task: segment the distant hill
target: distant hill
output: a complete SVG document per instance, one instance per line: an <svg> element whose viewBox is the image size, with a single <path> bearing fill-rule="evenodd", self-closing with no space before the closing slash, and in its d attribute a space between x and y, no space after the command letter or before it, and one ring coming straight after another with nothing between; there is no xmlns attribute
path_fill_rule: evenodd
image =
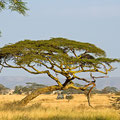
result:
<svg viewBox="0 0 120 120"><path fill-rule="evenodd" d="M26 83L30 82L39 83L37 84L51 85L56 83L48 77L30 77L16 76L0 76L0 84L2 84L7 87L10 88L12 88L12 90L15 86L20 85L25 86L26 84Z"/></svg>
<svg viewBox="0 0 120 120"><path fill-rule="evenodd" d="M49 85L47 86L56 84L55 82L48 77L31 77L15 76L0 76L0 84L2 84L7 87L9 88L13 88L12 89L17 85L21 85L25 86L27 82L34 82L40 84ZM112 78L97 79L96 85L97 89L102 89L106 86L116 87L116 88L120 89L120 77L110 77ZM75 81L75 82L81 84L81 83L76 80Z"/></svg>

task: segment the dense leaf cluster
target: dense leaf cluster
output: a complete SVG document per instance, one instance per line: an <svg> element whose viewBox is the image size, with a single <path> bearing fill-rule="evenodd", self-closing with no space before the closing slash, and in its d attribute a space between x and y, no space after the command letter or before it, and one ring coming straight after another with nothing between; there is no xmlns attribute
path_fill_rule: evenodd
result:
<svg viewBox="0 0 120 120"><path fill-rule="evenodd" d="M26 2L23 2L23 0L0 0L0 11L2 11L4 9L10 9L12 11L16 11L21 14L25 15L27 10L29 9L26 7Z"/></svg>
<svg viewBox="0 0 120 120"><path fill-rule="evenodd" d="M15 64L20 65L28 64L33 63L37 63L44 62L44 63L48 62L48 58L51 60L60 64L61 63L64 65L72 65L79 64L83 65L87 64L92 65L104 63L119 62L120 60L116 59L112 59L104 57L106 56L105 52L101 49L92 44L88 43L79 42L62 38L53 38L49 40L40 40L36 41L28 40L21 41L14 44L7 45L4 47L0 49L0 60L6 59L6 61L12 60Z"/></svg>

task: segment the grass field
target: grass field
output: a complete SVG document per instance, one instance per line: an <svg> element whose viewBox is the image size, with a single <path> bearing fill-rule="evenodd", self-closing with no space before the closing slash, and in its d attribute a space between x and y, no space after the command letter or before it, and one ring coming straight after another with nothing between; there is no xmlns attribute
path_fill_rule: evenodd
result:
<svg viewBox="0 0 120 120"><path fill-rule="evenodd" d="M93 95L91 99L91 103L93 107L94 108L92 108L88 106L86 97L83 95L74 95L74 99L72 99L69 103L66 99L60 100L56 100L56 95L41 95L32 101L25 107L17 107L12 104L26 96L20 95L0 95L0 120L120 120L120 110L116 110L113 108L112 107L109 100L110 95Z"/></svg>

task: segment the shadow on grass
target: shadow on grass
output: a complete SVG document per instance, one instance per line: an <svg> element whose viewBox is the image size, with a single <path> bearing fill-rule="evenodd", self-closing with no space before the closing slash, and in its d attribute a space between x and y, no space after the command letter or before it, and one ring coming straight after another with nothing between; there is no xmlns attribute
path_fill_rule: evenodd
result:
<svg viewBox="0 0 120 120"><path fill-rule="evenodd" d="M12 120L114 120L111 118L105 118L101 116L97 117L90 117L92 118L84 117L77 117L79 118L71 117L73 118L69 117L61 116L56 116L48 118L31 118L24 116L20 116L22 117L17 117Z"/></svg>
<svg viewBox="0 0 120 120"><path fill-rule="evenodd" d="M14 111L32 111L36 109L43 110L43 111L47 111L47 108L43 107L42 104L43 103L36 103L29 106L20 106L19 103L18 105L19 101L12 101L14 102L5 103L1 106L3 107L0 107L0 111L4 111L2 110L7 111L7 110Z"/></svg>

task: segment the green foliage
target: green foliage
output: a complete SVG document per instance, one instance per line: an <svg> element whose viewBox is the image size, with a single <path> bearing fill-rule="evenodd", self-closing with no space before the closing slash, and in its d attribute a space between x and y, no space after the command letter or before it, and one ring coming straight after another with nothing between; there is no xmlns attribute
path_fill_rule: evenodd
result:
<svg viewBox="0 0 120 120"><path fill-rule="evenodd" d="M0 94L6 94L9 89L10 88L5 87L4 85L0 84Z"/></svg>
<svg viewBox="0 0 120 120"><path fill-rule="evenodd" d="M47 86L41 84L33 83L27 82L29 83L25 83L28 85L24 86L19 85L21 86L15 86L15 90L14 93L16 94L20 94L25 93L23 94L28 94L34 90L38 88L43 88Z"/></svg>
<svg viewBox="0 0 120 120"><path fill-rule="evenodd" d="M119 109L120 111L120 97L111 97L111 100L110 98L112 106L116 109Z"/></svg>
<svg viewBox="0 0 120 120"><path fill-rule="evenodd" d="M107 94L108 93L117 93L118 91L119 90L115 87L112 87L108 86L106 87L103 89L102 89L101 93Z"/></svg>
<svg viewBox="0 0 120 120"><path fill-rule="evenodd" d="M47 57L51 58L50 59L59 63L68 64L77 64L81 63L85 65L85 64L89 65L98 64L109 62L107 63L115 62L119 62L120 60L107 58L103 57L105 56L105 52L101 49L92 44L88 43L84 43L66 39L64 38L53 38L49 40L41 40L35 41L27 40L18 42L14 44L7 45L4 47L0 49L0 53L1 61L3 57L4 58L7 60L11 60L14 61L15 64L20 65L24 64L22 65L33 63L40 63L37 61L48 62ZM71 55L71 51L73 50L79 52L79 55L77 56L82 56L81 59L79 59ZM87 55L92 56L92 60L91 58L89 59L84 56L83 58L82 54L83 52L87 52ZM97 56L97 58L94 57ZM102 58L100 57L103 56Z"/></svg>
<svg viewBox="0 0 120 120"><path fill-rule="evenodd" d="M0 0L0 9L1 11L6 8L11 10L12 11L16 11L21 14L24 15L27 13L25 12L29 9L26 7L26 2L23 2L23 0Z"/></svg>
<svg viewBox="0 0 120 120"><path fill-rule="evenodd" d="M68 101L68 102L74 98L74 96L72 94L68 93L67 95L66 93L66 98Z"/></svg>
<svg viewBox="0 0 120 120"><path fill-rule="evenodd" d="M90 53L94 53L96 55L101 56L105 56L105 52L101 49L92 44L88 43L78 42L73 40L69 40L65 38L53 38L49 40L55 45L53 46L63 47L64 51L67 52L71 50L72 49L80 51L86 51Z"/></svg>
<svg viewBox="0 0 120 120"><path fill-rule="evenodd" d="M15 88L14 93L17 94L22 94L23 90L22 92L23 86L15 86Z"/></svg>
<svg viewBox="0 0 120 120"><path fill-rule="evenodd" d="M4 85L0 84L0 91L3 90L7 89L6 88Z"/></svg>
<svg viewBox="0 0 120 120"><path fill-rule="evenodd" d="M6 2L1 0L0 3L0 10L5 9L5 4Z"/></svg>

